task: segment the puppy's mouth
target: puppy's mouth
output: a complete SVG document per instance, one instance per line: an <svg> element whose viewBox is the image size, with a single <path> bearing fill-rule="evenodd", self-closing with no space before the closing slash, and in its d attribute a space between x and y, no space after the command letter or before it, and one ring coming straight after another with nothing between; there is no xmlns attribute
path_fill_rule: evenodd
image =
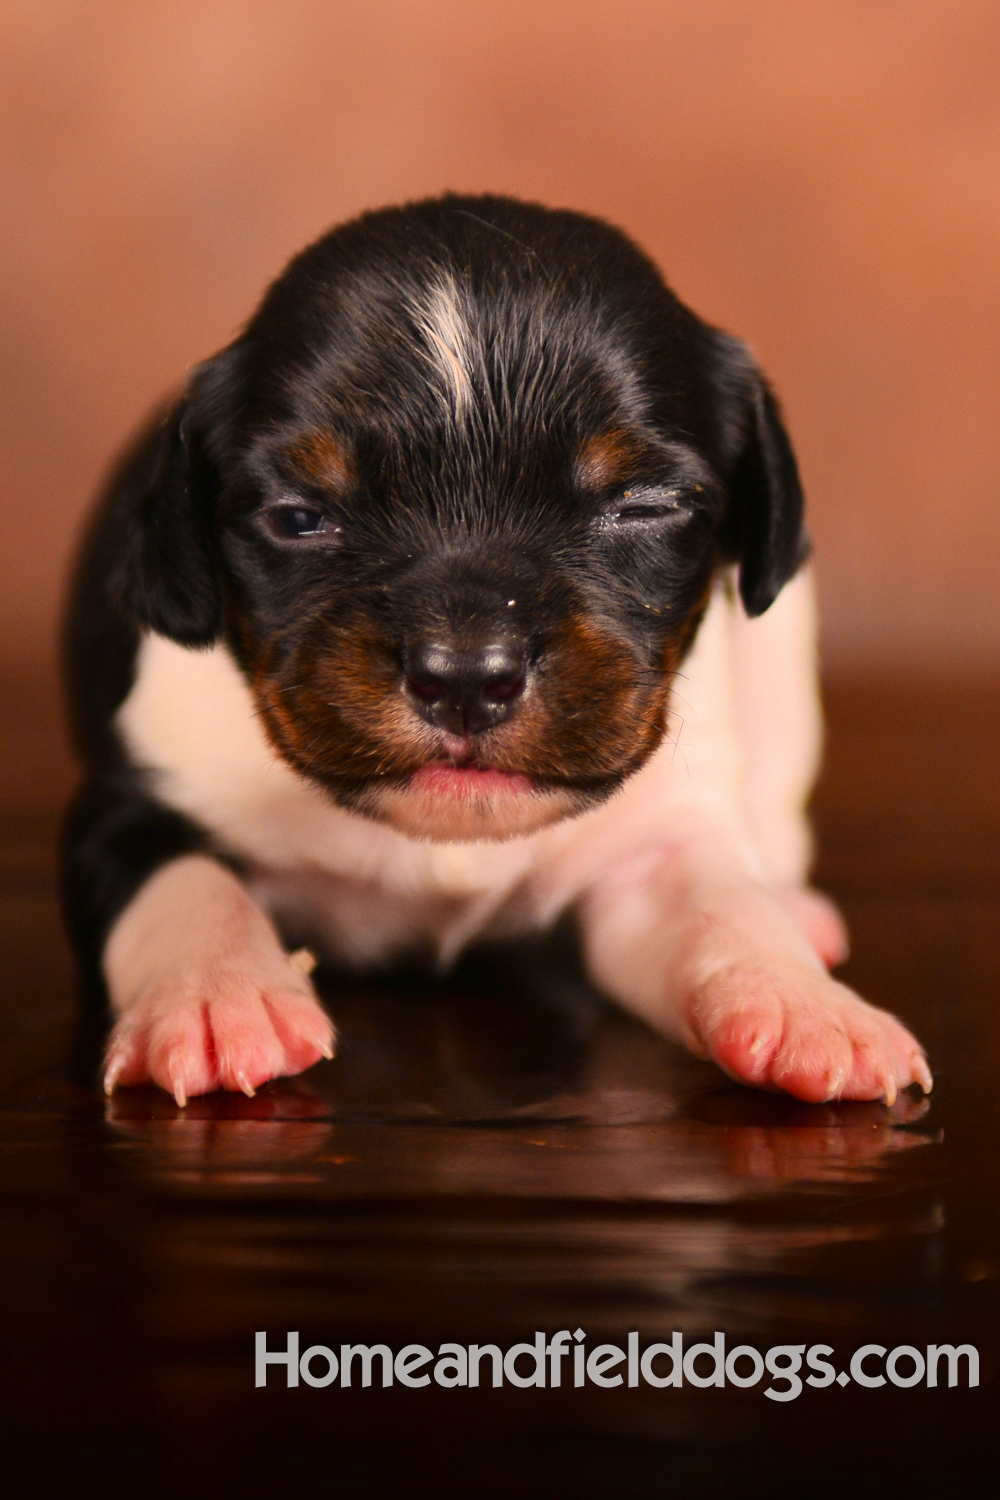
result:
<svg viewBox="0 0 1000 1500"><path fill-rule="evenodd" d="M466 762L431 762L416 772L409 780L410 789L416 793L446 800L488 799L493 801L530 795L536 790L534 784L528 776L491 767L482 767Z"/></svg>
<svg viewBox="0 0 1000 1500"><path fill-rule="evenodd" d="M466 760L432 760L413 772L404 781L375 788L356 802L357 808L390 823L410 835L435 841L497 841L530 834L581 809L581 800L577 794L547 786L526 774Z"/></svg>

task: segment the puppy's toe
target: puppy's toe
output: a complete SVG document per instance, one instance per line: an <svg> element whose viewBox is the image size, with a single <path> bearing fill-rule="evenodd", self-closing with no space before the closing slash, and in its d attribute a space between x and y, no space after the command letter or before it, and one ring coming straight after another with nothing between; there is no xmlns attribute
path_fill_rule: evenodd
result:
<svg viewBox="0 0 1000 1500"><path fill-rule="evenodd" d="M891 1106L900 1090L916 1083L928 1094L933 1086L933 1079L922 1049L905 1027L893 1016L868 1005L847 991L843 1002L845 1027L852 1040L854 1066L838 1097L857 1099L884 1099Z"/></svg>
<svg viewBox="0 0 1000 1500"><path fill-rule="evenodd" d="M105 1053L103 1083L105 1093L110 1096L118 1086L135 1086L149 1081L149 1073L146 1061L148 1050L148 1022L127 1015L119 1019L109 1038Z"/></svg>
<svg viewBox="0 0 1000 1500"><path fill-rule="evenodd" d="M162 991L143 996L127 1008L114 1027L106 1050L103 1087L109 1096L117 1087L154 1082L172 1094L181 1108L192 1095L207 1092L219 1085L211 1037L201 1003L185 988L174 994Z"/></svg>
<svg viewBox="0 0 1000 1500"><path fill-rule="evenodd" d="M310 996L291 991L270 989L264 992L263 999L271 1024L283 1048L285 1061L284 1072L290 1074L299 1072L311 1066L321 1058L333 1058L335 1046L335 1033L332 1023L317 1001Z"/></svg>
<svg viewBox="0 0 1000 1500"><path fill-rule="evenodd" d="M256 1088L271 1078L298 1073L322 1058L333 1056L333 1027L315 999L308 995L282 988L255 986L243 993L228 993L211 1003L207 1013L214 1037L220 1086L252 1095Z"/></svg>
<svg viewBox="0 0 1000 1500"><path fill-rule="evenodd" d="M179 1107L183 1107L189 1098L212 1091L220 1085L214 1043L204 1003L186 993L173 1000L165 995L160 998L148 1030L146 1065L149 1078L174 1096Z"/></svg>
<svg viewBox="0 0 1000 1500"><path fill-rule="evenodd" d="M204 1007L216 1062L219 1087L251 1096L262 1083L287 1071L284 1048L274 1029L259 986L246 976L235 976L216 988L216 992Z"/></svg>

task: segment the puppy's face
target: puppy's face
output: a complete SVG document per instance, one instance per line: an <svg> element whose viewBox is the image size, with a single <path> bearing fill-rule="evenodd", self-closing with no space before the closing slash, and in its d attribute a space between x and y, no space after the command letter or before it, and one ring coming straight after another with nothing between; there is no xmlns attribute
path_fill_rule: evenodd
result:
<svg viewBox="0 0 1000 1500"><path fill-rule="evenodd" d="M421 835L442 838L501 837L528 831L605 797L647 758L664 733L667 690L710 583L719 497L713 477L694 452L579 407L586 374L569 365L565 385L537 425L521 431L513 413L489 432L470 395L464 410L442 366L428 378L415 361L438 357L413 341L414 366L398 396L417 389L426 409L382 432L330 419L267 435L253 451L257 481L235 498L224 539L235 585L230 617L235 641L272 740L289 761L347 805ZM461 311L440 312L456 328Z"/></svg>
<svg viewBox="0 0 1000 1500"><path fill-rule="evenodd" d="M763 586L776 592L800 548L801 500L777 494L758 432L765 392L740 347L697 322L667 291L650 265L622 236L592 221L495 200L449 200L371 216L334 233L292 264L238 344L200 372L182 437L190 502L198 511L228 638L248 678L267 732L286 760L344 805L425 838L503 838L525 833L605 799L647 760L665 733L669 685L697 626L719 561L745 553L755 517L738 513L735 491L744 484L762 530L795 532Z"/></svg>

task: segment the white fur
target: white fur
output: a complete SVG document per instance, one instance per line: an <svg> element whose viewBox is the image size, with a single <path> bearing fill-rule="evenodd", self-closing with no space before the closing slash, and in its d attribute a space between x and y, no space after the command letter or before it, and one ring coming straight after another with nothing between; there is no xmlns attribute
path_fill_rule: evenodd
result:
<svg viewBox="0 0 1000 1500"><path fill-rule="evenodd" d="M453 280L449 277L441 280L430 288L425 298L411 303L411 311L422 338L428 359L445 393L450 416L458 417L469 410L473 400L471 337L461 310L458 290Z"/></svg>
<svg viewBox="0 0 1000 1500"><path fill-rule="evenodd" d="M276 755L262 730L248 687L225 647L195 652L152 634L142 644L134 686L118 717L118 727L135 760L152 772L160 798L209 829L221 845L249 862L251 888L265 908L302 937L359 966L375 964L407 949L428 949L446 964L474 937L529 930L545 925L623 859L664 842L697 811L730 827L749 869L786 885L804 879L808 840L803 812L819 742L811 656L812 601L809 575L802 573L760 621L747 621L728 583L717 589L693 650L675 686L666 740L647 765L608 805L510 842L437 844L413 839L391 827L338 808Z"/></svg>

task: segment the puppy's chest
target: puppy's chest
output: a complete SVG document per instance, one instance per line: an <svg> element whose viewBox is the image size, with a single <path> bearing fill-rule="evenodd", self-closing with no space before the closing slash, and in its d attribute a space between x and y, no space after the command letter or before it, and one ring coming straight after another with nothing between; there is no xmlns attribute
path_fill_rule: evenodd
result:
<svg viewBox="0 0 1000 1500"><path fill-rule="evenodd" d="M117 727L133 760L152 774L157 797L206 829L221 848L248 862L250 884L262 902L290 930L357 964L374 964L403 949L429 949L445 960L476 934L532 926L544 918L544 900L530 889L541 856L537 836L505 843L435 844L410 839L389 827L336 807L275 754L261 729L248 688L225 647L193 652L153 634L141 646L134 687L118 715Z"/></svg>
<svg viewBox="0 0 1000 1500"><path fill-rule="evenodd" d="M391 827L338 808L276 755L263 733L248 686L224 646L192 651L152 634L140 649L134 686L117 717L117 728L133 760L151 774L158 799L205 827L220 848L247 862L250 886L288 932L362 967L378 964L404 951L422 951L446 963L475 937L512 934L544 927L604 871L644 847L669 841L681 803L736 805L739 757L732 727L726 653L727 609L721 592L710 609L683 674L683 738L677 729L616 798L587 814L507 842L436 844L412 839Z"/></svg>

